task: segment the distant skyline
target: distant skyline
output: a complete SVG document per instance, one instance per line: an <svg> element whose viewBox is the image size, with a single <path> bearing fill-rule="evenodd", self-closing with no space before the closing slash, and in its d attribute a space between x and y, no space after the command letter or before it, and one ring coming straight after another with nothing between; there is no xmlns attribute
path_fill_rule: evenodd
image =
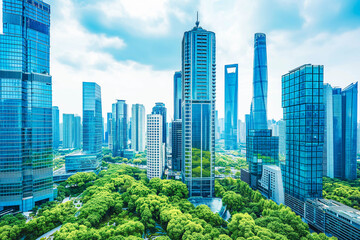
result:
<svg viewBox="0 0 360 240"><path fill-rule="evenodd" d="M239 119L244 120L244 115L249 113L252 96L253 60L253 41L255 32L264 32L267 36L268 74L268 119L282 119L281 96L281 76L294 68L307 63L324 65L324 82L343 88L360 78L360 46L357 41L360 37L360 1L322 1L259 0L255 1L211 1L207 0L189 1L160 0L156 1L106 0L101 1L89 0L53 0L52 4L51 23L51 74L53 78L53 106L59 106L60 116L64 113L72 113L82 115L82 81L93 81L101 86L103 115L106 119L106 113L111 111L111 104L117 99L125 99L129 106L136 103L144 104L147 114L157 102L164 102L168 110L168 122L173 118L173 72L181 70L181 42L183 33L191 29L195 24L197 11L199 11L200 27L216 32L217 44L217 97L216 107L219 111L219 117L224 117L224 64L239 63Z"/></svg>

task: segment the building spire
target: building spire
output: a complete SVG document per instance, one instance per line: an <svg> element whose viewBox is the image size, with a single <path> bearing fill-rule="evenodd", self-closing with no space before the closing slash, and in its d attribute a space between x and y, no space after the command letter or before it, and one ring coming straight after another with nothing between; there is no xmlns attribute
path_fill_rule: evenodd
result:
<svg viewBox="0 0 360 240"><path fill-rule="evenodd" d="M199 27L199 23L198 14L198 10L197 12L197 16L196 27Z"/></svg>

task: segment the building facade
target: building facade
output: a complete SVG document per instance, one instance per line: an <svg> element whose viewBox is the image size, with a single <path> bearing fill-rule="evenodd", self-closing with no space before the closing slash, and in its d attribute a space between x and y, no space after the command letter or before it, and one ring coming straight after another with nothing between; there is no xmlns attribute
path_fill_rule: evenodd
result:
<svg viewBox="0 0 360 240"><path fill-rule="evenodd" d="M81 132L82 128L81 121L81 117L76 115L74 117L74 148L79 149L81 149Z"/></svg>
<svg viewBox="0 0 360 240"><path fill-rule="evenodd" d="M285 156L286 154L286 129L285 122L284 120L280 120L279 123L279 154L282 154L280 155Z"/></svg>
<svg viewBox="0 0 360 240"><path fill-rule="evenodd" d="M182 149L182 121L183 120L179 119L172 122L172 166L172 170L177 171L181 171Z"/></svg>
<svg viewBox="0 0 360 240"><path fill-rule="evenodd" d="M156 103L152 110L152 114L158 114L162 115L163 123L163 135L162 133L163 138L163 142L166 146L167 134L167 110L164 103L159 103L161 102L157 103Z"/></svg>
<svg viewBox="0 0 360 240"><path fill-rule="evenodd" d="M147 176L149 180L156 177L162 178L164 172L165 164L165 145L163 142L163 120L161 114L148 114L147 117Z"/></svg>
<svg viewBox="0 0 360 240"><path fill-rule="evenodd" d="M238 135L237 131L238 113L238 64L233 64L229 65L225 65L225 124L225 150L237 150Z"/></svg>
<svg viewBox="0 0 360 240"><path fill-rule="evenodd" d="M304 208L304 201L307 199L322 198L322 168L324 136L324 114L323 91L323 66L307 64L297 68L282 76L282 98L283 116L286 126L286 161L283 169L283 173L285 196L285 204L298 214L303 216Z"/></svg>
<svg viewBox="0 0 360 240"><path fill-rule="evenodd" d="M50 75L50 5L41 1L26 1L2 0L2 6L3 34L0 35L0 105L1 109L0 118L0 209L11 208L22 211L30 211L34 206L53 199L53 162L52 155L53 151L52 116L52 79Z"/></svg>
<svg viewBox="0 0 360 240"><path fill-rule="evenodd" d="M75 148L75 118L74 114L63 114L63 145L62 143L63 148Z"/></svg>
<svg viewBox="0 0 360 240"><path fill-rule="evenodd" d="M182 112L181 111L182 93L182 78L181 71L177 71L179 72L175 72L174 77L174 115L173 120L181 119L182 118L181 116Z"/></svg>
<svg viewBox="0 0 360 240"><path fill-rule="evenodd" d="M127 105L125 101L126 100L117 100L117 102L112 105L112 127L111 136L113 144L112 145L112 150L113 156L123 156L124 152L128 147L127 148L128 136L128 126Z"/></svg>
<svg viewBox="0 0 360 240"><path fill-rule="evenodd" d="M59 113L59 109L57 106L53 106L52 109L52 123L53 141L53 150L57 150L59 148L60 144L60 130Z"/></svg>
<svg viewBox="0 0 360 240"><path fill-rule="evenodd" d="M278 204L284 204L284 190L283 186L281 170L279 166L271 165L263 165L263 173L258 185L259 191L267 198L272 200Z"/></svg>
<svg viewBox="0 0 360 240"><path fill-rule="evenodd" d="M101 93L101 89L99 85L93 82L83 82L83 152L86 154L95 154L100 158L102 154L102 114Z"/></svg>
<svg viewBox="0 0 360 240"><path fill-rule="evenodd" d="M111 151L112 147L113 149L112 144L113 144L112 137L112 112L108 113L107 114L107 134L106 132L107 138L108 147Z"/></svg>
<svg viewBox="0 0 360 240"><path fill-rule="evenodd" d="M132 107L131 132L132 135L131 140L131 146L134 151L139 152L144 152L145 150L145 109L144 105L140 104L133 104Z"/></svg>
<svg viewBox="0 0 360 240"><path fill-rule="evenodd" d="M267 61L266 40L266 35L263 33L256 33L254 39L254 53L253 86L253 97L251 105L250 116L250 129L267 129L267 103L268 81Z"/></svg>
<svg viewBox="0 0 360 240"><path fill-rule="evenodd" d="M215 33L203 29L197 20L195 27L191 30L184 33L182 44L182 77L183 89L182 112L183 112L182 127L182 165L182 178L188 188L190 197L196 196L209 197L213 197L214 193L214 180L215 176L214 172L215 152L215 111L216 89L216 46Z"/></svg>

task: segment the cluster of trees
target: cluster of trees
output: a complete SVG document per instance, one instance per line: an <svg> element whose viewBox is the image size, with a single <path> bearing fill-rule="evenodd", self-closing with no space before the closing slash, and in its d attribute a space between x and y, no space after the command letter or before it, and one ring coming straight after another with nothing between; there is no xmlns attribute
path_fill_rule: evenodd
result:
<svg viewBox="0 0 360 240"><path fill-rule="evenodd" d="M138 165L146 165L147 163L146 154L144 153L139 154L135 154L135 155L134 159L129 159L117 156L118 157L113 157L111 153L108 154L103 156L103 161L110 163L130 163Z"/></svg>
<svg viewBox="0 0 360 240"><path fill-rule="evenodd" d="M248 168L248 164L245 157L241 157L228 155L219 153L216 153L215 162L215 166L221 167L225 167L230 166L228 167L233 167L239 170L242 168Z"/></svg>
<svg viewBox="0 0 360 240"><path fill-rule="evenodd" d="M332 199L336 201L340 202L353 208L360 210L360 179L355 180L351 181L342 181L338 179L334 178L330 178L324 177L323 180L323 197L328 199Z"/></svg>

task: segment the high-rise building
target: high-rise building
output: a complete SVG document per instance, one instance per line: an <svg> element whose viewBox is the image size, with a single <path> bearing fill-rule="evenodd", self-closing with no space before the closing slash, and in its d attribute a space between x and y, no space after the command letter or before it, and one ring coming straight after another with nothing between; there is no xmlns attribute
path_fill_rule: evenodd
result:
<svg viewBox="0 0 360 240"><path fill-rule="evenodd" d="M303 216L304 210L304 203L306 199L322 198L322 163L324 136L324 115L323 92L323 66L307 64L297 68L282 76L282 104L284 115L284 119L286 126L286 161L284 166L282 166L284 183L285 197L285 204L298 214Z"/></svg>
<svg viewBox="0 0 360 240"><path fill-rule="evenodd" d="M63 142L62 147L65 148L75 148L75 118L74 114L63 114Z"/></svg>
<svg viewBox="0 0 360 240"><path fill-rule="evenodd" d="M83 152L86 154L95 154L101 158L102 152L102 115L101 92L101 87L97 84L93 82L83 82Z"/></svg>
<svg viewBox="0 0 360 240"><path fill-rule="evenodd" d="M178 119L172 122L172 170L177 171L181 171L182 163L181 165L182 155L182 120L180 119Z"/></svg>
<svg viewBox="0 0 360 240"><path fill-rule="evenodd" d="M219 124L218 110L216 110L215 113L215 140L219 140L220 138L221 133L220 132L220 124L219 126L220 122Z"/></svg>
<svg viewBox="0 0 360 240"><path fill-rule="evenodd" d="M162 103L158 102L153 108L152 110L152 114L158 114L162 115L163 123L163 135L162 133L163 139L163 144L164 142L166 146L167 132L167 122L166 118L167 114L167 110L164 103Z"/></svg>
<svg viewBox="0 0 360 240"><path fill-rule="evenodd" d="M59 109L57 106L53 106L52 109L52 123L53 141L53 149L56 150L59 148L60 142L60 130L59 113Z"/></svg>
<svg viewBox="0 0 360 240"><path fill-rule="evenodd" d="M325 132L323 158L323 175L333 178L338 178L350 180L356 179L356 147L357 135L356 131L357 119L357 83L350 85L342 91L341 88L332 88L330 84L325 84L324 87L325 115Z"/></svg>
<svg viewBox="0 0 360 240"><path fill-rule="evenodd" d="M254 39L254 58L253 81L253 97L251 105L250 120L250 129L268 129L267 122L267 102L268 80L267 62L266 41L266 35L263 33L256 33Z"/></svg>
<svg viewBox="0 0 360 240"><path fill-rule="evenodd" d="M360 122L358 123L357 138L357 153L360 154Z"/></svg>
<svg viewBox="0 0 360 240"><path fill-rule="evenodd" d="M286 129L285 122L284 120L280 120L279 123L279 153L284 156L285 156L286 152Z"/></svg>
<svg viewBox="0 0 360 240"><path fill-rule="evenodd" d="M117 102L113 104L112 105L112 127L111 136L113 144L112 143L112 148L113 156L124 156L124 152L127 148L128 134L128 126L127 105L125 101L126 100L117 100Z"/></svg>
<svg viewBox="0 0 360 240"><path fill-rule="evenodd" d="M112 112L108 113L107 114L107 127L108 143L108 147L111 151L113 148L112 131L113 128L112 127Z"/></svg>
<svg viewBox="0 0 360 240"><path fill-rule="evenodd" d="M145 107L141 104L133 104L132 107L131 131L132 135L131 140L131 146L134 151L139 152L144 152L145 150Z"/></svg>
<svg viewBox="0 0 360 240"><path fill-rule="evenodd" d="M76 115L74 117L74 148L79 149L81 148L81 117Z"/></svg>
<svg viewBox="0 0 360 240"><path fill-rule="evenodd" d="M180 119L182 118L181 115L182 89L182 78L181 71L177 71L179 72L175 72L174 77L174 120Z"/></svg>
<svg viewBox="0 0 360 240"><path fill-rule="evenodd" d="M163 174L165 166L165 145L163 142L163 120L161 114L148 114L147 117L147 176L149 180L156 177L161 178Z"/></svg>
<svg viewBox="0 0 360 240"><path fill-rule="evenodd" d="M22 211L30 211L34 206L53 199L52 122L52 80L50 74L50 5L40 0L36 1L26 1L2 0L2 20L3 32L0 36L0 106L1 110L0 117L0 211L4 208L13 208Z"/></svg>
<svg viewBox="0 0 360 240"><path fill-rule="evenodd" d="M234 64L230 65L225 65L225 137L224 135L225 141L225 149L229 150L233 150L237 149L237 132L238 110L238 64Z"/></svg>
<svg viewBox="0 0 360 240"><path fill-rule="evenodd" d="M251 119L250 114L246 114L245 117L246 132L246 135L247 137L251 126Z"/></svg>
<svg viewBox="0 0 360 240"><path fill-rule="evenodd" d="M184 33L182 44L182 71L183 95L182 110L183 114L182 141L182 159L183 165L182 170L183 180L186 184L188 188L190 197L194 196L211 197L214 195L214 191L215 133L215 111L216 89L216 46L215 33L206 30L199 26L199 21L197 21L195 27L191 30Z"/></svg>

